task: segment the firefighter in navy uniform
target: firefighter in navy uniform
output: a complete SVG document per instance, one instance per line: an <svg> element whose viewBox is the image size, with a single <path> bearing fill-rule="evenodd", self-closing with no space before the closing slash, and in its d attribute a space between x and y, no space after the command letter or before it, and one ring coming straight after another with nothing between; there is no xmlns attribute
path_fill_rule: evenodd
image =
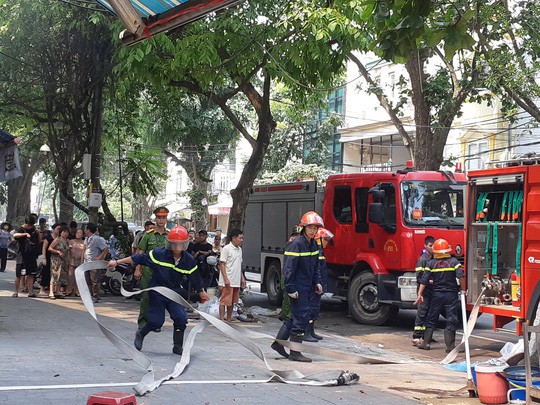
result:
<svg viewBox="0 0 540 405"><path fill-rule="evenodd" d="M328 268L324 254L324 250L329 242L334 236L329 230L321 227L316 233L315 238L320 249L319 258L319 265L321 276L321 283L324 292L328 290ZM324 338L315 332L315 321L318 319L320 311L322 294L317 294L314 290L310 292L309 300L310 310L308 328L304 337L304 341L313 342L317 342Z"/></svg>
<svg viewBox="0 0 540 405"><path fill-rule="evenodd" d="M415 320L415 324L413 334L413 344L416 346L422 342L424 338L425 322L428 312L432 294L432 288L431 284L427 284L423 292L423 301L419 303ZM416 270L417 285L420 286L422 277L427 264L433 257L433 245L436 239L432 236L426 236L424 240L424 250L417 261L415 272Z"/></svg>
<svg viewBox="0 0 540 405"><path fill-rule="evenodd" d="M293 240L284 253L286 258L283 270L285 277L285 289L291 300L292 317L285 321L275 339L286 340L290 338L291 342L301 343L308 327L310 310L309 305L309 296L312 291L322 295L322 290L319 259L319 247L314 238L318 229L324 225L322 218L316 213L312 211L303 214L301 222L302 229L300 235ZM283 346L274 340L271 347L281 355L292 361L311 362L311 359L304 356L298 351L292 350L287 354Z"/></svg>
<svg viewBox="0 0 540 405"><path fill-rule="evenodd" d="M444 332L444 337L447 353L453 350L455 346L456 331L459 324L458 314L459 300L458 295L460 286L463 291L465 287L464 273L461 265L458 260L450 255L451 247L445 239L437 239L433 246L434 258L429 261L423 275L415 304L421 303L424 299L423 294L427 285L433 280L433 293L428 313L425 324L426 328L424 335L424 341L417 347L421 349L429 350L431 341L436 323L443 309L445 310L446 324ZM459 287L456 281L456 278L459 279Z"/></svg>
<svg viewBox="0 0 540 405"><path fill-rule="evenodd" d="M194 258L185 251L188 239L188 232L183 226L176 226L168 233L167 242L167 248L159 247L147 253L138 254L119 260L112 260L108 263L108 267L115 267L120 263L127 263L147 266L151 271L151 278L147 287L163 286L173 290L185 297L187 293L181 286L187 277L200 295L201 300L207 300L208 296L203 287L201 278ZM187 312L183 305L177 303L154 291L149 291L148 319L146 324L137 330L134 343L137 350L141 350L145 336L150 332L162 326L165 319L165 309L169 312L174 327L173 342L173 353L181 355L183 346L184 334L188 319Z"/></svg>

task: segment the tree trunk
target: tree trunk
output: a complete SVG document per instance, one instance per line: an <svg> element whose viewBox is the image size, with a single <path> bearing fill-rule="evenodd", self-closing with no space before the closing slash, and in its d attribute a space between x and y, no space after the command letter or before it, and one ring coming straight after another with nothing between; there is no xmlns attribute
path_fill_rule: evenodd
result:
<svg viewBox="0 0 540 405"><path fill-rule="evenodd" d="M8 190L8 196L6 220L12 224L24 222L24 217L31 213L30 201L31 203L31 190L33 177L41 165L42 163L38 156L36 155L27 160L21 156L20 161L21 170L23 175L16 179L7 182Z"/></svg>
<svg viewBox="0 0 540 405"><path fill-rule="evenodd" d="M414 116L416 128L415 136L414 159L415 167L419 170L439 170L441 164L443 160L442 151L439 154L440 146L435 138L431 128L431 107L424 95L423 89L427 86L427 76L424 71L425 56L421 50L412 55L410 59L406 62L405 66L410 78L412 90L412 102L414 106ZM433 150L436 145L438 150Z"/></svg>
<svg viewBox="0 0 540 405"><path fill-rule="evenodd" d="M233 201L233 205L230 212L229 223L229 230L236 228L242 228L245 213L251 189L263 164L263 160L269 146L272 133L276 126L270 107L270 79L265 80L264 93L261 102L260 108L256 109L258 116L258 135L252 153L243 170L237 187L230 192Z"/></svg>
<svg viewBox="0 0 540 405"><path fill-rule="evenodd" d="M59 185L60 191L59 195L60 205L60 209L59 216L56 222L64 222L69 223L73 218L74 205L65 197L66 195L73 196L73 187L72 183L73 179L72 175L68 174L66 180L61 180Z"/></svg>

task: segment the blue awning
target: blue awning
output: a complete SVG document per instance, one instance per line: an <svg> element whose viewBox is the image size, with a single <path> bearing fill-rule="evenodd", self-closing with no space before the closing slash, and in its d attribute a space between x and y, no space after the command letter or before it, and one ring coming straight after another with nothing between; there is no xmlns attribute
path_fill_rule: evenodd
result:
<svg viewBox="0 0 540 405"><path fill-rule="evenodd" d="M158 33L170 30L202 18L208 14L222 9L243 1L244 0L95 0L100 4L118 16L122 21L126 29L121 35L123 43L132 44L148 38Z"/></svg>
<svg viewBox="0 0 540 405"><path fill-rule="evenodd" d="M193 2L195 1L191 0L186 0L182 1L172 0L131 0L130 2L133 6L141 18L149 19L150 18L166 12L184 3ZM107 0L96 0L101 4L114 13L114 10Z"/></svg>

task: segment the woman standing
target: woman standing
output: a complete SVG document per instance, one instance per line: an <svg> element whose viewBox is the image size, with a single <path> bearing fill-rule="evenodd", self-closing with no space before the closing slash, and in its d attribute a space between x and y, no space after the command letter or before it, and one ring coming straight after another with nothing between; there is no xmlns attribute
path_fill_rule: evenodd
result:
<svg viewBox="0 0 540 405"><path fill-rule="evenodd" d="M67 278L69 261L69 228L66 226L61 226L59 231L61 235L55 239L51 244L48 249L51 253L51 278L49 296L51 299L64 298L64 296L60 290L62 285Z"/></svg>
<svg viewBox="0 0 540 405"><path fill-rule="evenodd" d="M11 225L7 222L3 222L0 227L0 272L5 272L6 268L9 242L11 242L12 238L10 231L11 231Z"/></svg>
<svg viewBox="0 0 540 405"><path fill-rule="evenodd" d="M42 267L39 297L47 297L47 290L50 286L51 274L50 276L51 253L48 249L52 243L59 235L60 225L55 223L52 227L52 232L44 232L43 235L42 258Z"/></svg>
<svg viewBox="0 0 540 405"><path fill-rule="evenodd" d="M85 247L83 239L83 233L82 229L77 229L75 234L75 238L69 241L70 255L68 276L67 283L67 289L66 296L80 296L76 283L75 278L75 270L83 261L84 257Z"/></svg>

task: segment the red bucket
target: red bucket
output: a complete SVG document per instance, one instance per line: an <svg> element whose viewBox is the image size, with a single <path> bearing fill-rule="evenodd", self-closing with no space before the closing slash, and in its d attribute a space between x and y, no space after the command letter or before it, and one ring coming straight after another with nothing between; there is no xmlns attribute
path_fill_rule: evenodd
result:
<svg viewBox="0 0 540 405"><path fill-rule="evenodd" d="M507 404L507 393L509 386L504 370L508 365L496 365L488 363L478 363L475 367L477 383L477 390L480 401L484 404Z"/></svg>

